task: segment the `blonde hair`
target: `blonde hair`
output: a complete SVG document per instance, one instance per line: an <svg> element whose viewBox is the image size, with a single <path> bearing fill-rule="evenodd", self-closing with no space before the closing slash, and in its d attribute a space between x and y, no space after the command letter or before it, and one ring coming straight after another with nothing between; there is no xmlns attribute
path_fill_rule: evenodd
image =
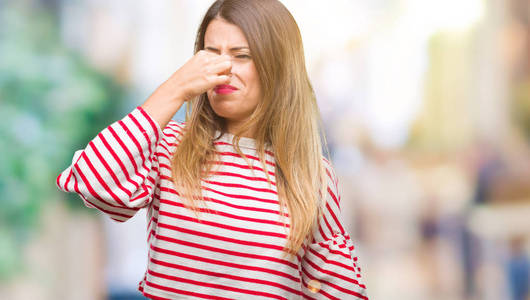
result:
<svg viewBox="0 0 530 300"><path fill-rule="evenodd" d="M314 93L306 71L304 53L301 36L297 25L291 14L278 0L220 0L213 3L206 13L198 30L195 45L195 53L204 48L204 38L207 26L214 18L220 18L239 27L247 39L258 74L263 93L262 99L249 119L235 135L234 142L236 151L246 159L238 144L240 135L251 127L254 131L258 156L266 171L265 150L269 146L275 157L275 174L281 215L287 205L290 220L288 241L284 248L284 258L287 253L295 255L306 240L316 224L317 217L321 214L325 194L327 190L326 170L323 161L322 144L320 139L321 129L321 120ZM216 115L209 103L206 92L191 101L186 114L186 129L172 158L172 178L181 195L188 203L187 207L193 210L198 218L197 201L204 201L201 190L201 179L206 177L212 166L208 163L215 160L214 140L216 131L225 132L223 119Z"/></svg>

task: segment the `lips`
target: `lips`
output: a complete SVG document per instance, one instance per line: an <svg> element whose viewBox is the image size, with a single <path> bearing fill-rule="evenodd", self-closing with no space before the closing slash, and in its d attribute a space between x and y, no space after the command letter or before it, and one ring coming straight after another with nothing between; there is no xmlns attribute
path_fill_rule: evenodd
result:
<svg viewBox="0 0 530 300"><path fill-rule="evenodd" d="M214 89L214 91L218 94L228 94L233 92L237 90L237 88L233 86L224 84L222 85L217 85Z"/></svg>

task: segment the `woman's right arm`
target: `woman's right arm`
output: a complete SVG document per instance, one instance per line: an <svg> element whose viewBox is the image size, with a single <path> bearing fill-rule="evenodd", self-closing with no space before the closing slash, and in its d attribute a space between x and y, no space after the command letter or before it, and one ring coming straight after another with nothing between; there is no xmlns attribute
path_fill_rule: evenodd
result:
<svg viewBox="0 0 530 300"><path fill-rule="evenodd" d="M202 49L180 68L153 93L141 107L147 112L159 123L161 128L164 128L179 109L183 103L213 88L217 85L229 83L230 79L228 75L221 73L231 68L231 57L227 55L219 55L203 50Z"/></svg>
<svg viewBox="0 0 530 300"><path fill-rule="evenodd" d="M109 215L112 219L122 222L133 216L138 210L151 202L154 191L158 178L158 169L157 146L164 133L154 119L148 115L146 111L138 107L122 119L108 126L89 142L86 148L75 152L71 165L58 176L56 182L60 190L79 194L86 206L95 208Z"/></svg>
<svg viewBox="0 0 530 300"><path fill-rule="evenodd" d="M86 206L95 208L109 215L112 219L122 222L132 217L139 209L149 205L152 200L159 175L158 155L168 148L163 146L176 140L175 134L164 134L166 126L184 102L219 84L227 83L228 75L217 75L231 66L228 57L200 51L167 80L142 104L122 119L110 125L89 142L86 148L75 152L71 165L57 177L56 183L60 190L79 194ZM167 131L176 131L169 127ZM168 157L171 153L165 153Z"/></svg>

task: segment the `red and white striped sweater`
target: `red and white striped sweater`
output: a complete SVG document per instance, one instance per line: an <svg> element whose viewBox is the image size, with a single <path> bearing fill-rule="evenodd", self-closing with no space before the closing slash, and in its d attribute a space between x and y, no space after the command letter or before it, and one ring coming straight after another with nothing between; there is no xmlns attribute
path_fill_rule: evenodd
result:
<svg viewBox="0 0 530 300"><path fill-rule="evenodd" d="M274 155L267 151L265 171L256 156L255 140L241 137L240 148L253 164L253 172L232 145L232 135L226 134L214 143L220 158L215 162L218 167L211 176L203 181L203 190L206 200L201 207L201 221L197 221L192 211L186 209L170 178L170 157L177 146L184 124L172 121L162 130L156 121L138 106L128 115L104 129L82 150L75 152L71 165L56 178L60 191L79 193L86 206L100 210L119 222L127 221L140 209L147 208L149 250L146 273L137 288L147 297L156 299L367 299L365 286L362 280L355 247L341 224L337 180L332 168L326 160L328 172L328 189L325 211L308 247L299 251L297 256L290 260L281 258L282 248L288 239L281 217L274 175ZM268 184L265 173L269 173L273 185Z"/></svg>

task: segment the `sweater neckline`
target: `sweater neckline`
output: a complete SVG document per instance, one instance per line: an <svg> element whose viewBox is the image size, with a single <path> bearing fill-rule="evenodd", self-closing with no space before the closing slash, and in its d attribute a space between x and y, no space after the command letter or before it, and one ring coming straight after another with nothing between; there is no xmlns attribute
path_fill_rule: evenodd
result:
<svg viewBox="0 0 530 300"><path fill-rule="evenodd" d="M256 148L257 142L255 139L247 137L240 137L239 142L239 146L242 147L250 148L255 150ZM221 141L230 144L234 147L234 139L235 135L227 132L224 132L220 137L215 140L217 141ZM221 134L222 133L218 130L217 129L215 136L217 136Z"/></svg>

